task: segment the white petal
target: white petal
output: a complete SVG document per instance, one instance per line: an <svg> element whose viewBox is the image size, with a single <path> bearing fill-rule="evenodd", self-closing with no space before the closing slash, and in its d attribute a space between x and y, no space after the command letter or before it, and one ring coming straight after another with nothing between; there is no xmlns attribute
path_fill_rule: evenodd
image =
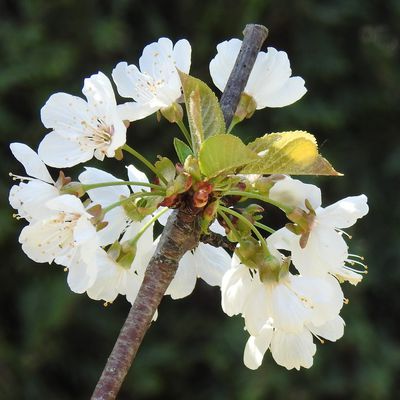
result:
<svg viewBox="0 0 400 400"><path fill-rule="evenodd" d="M180 39L175 45L173 51L173 58L176 64L176 67L181 71L187 74L189 74L191 63L191 47L189 42L185 39Z"/></svg>
<svg viewBox="0 0 400 400"><path fill-rule="evenodd" d="M57 168L63 168L70 167L89 160L93 157L93 148L84 148L73 138L68 138L59 134L58 132L54 131L46 135L40 143L38 151L39 155L47 165Z"/></svg>
<svg viewBox="0 0 400 400"><path fill-rule="evenodd" d="M59 223L55 223L51 220L40 220L29 225L23 228L19 237L19 241L22 245L22 249L27 255L30 258L36 262L41 263L47 262L51 263L56 257L69 251L72 241L72 232L62 230L63 226Z"/></svg>
<svg viewBox="0 0 400 400"><path fill-rule="evenodd" d="M344 333L344 328L345 324L343 319L339 315L333 319L328 321L324 325L316 326L310 323L307 326L313 334L331 341L334 342L342 337Z"/></svg>
<svg viewBox="0 0 400 400"><path fill-rule="evenodd" d="M83 258L80 251L73 251L74 256L72 257L68 267L68 273L67 282L71 290L76 293L82 293L86 291L93 283L96 277L96 271L94 267L94 263L87 264Z"/></svg>
<svg viewBox="0 0 400 400"><path fill-rule="evenodd" d="M217 45L217 54L211 61L209 67L211 76L215 86L222 92L225 88L227 81L232 70L237 57L239 53L242 42L238 39L231 39L231 40L223 42Z"/></svg>
<svg viewBox="0 0 400 400"><path fill-rule="evenodd" d="M136 86L134 82L128 73L128 64L125 62L120 62L115 67L112 72L112 76L115 83L117 87L118 93L123 97L129 98L129 97L133 98L136 91Z"/></svg>
<svg viewBox="0 0 400 400"><path fill-rule="evenodd" d="M46 206L53 210L55 210L75 214L88 215L80 199L73 195L65 194L50 200L46 203Z"/></svg>
<svg viewBox="0 0 400 400"><path fill-rule="evenodd" d="M114 92L110 81L104 73L100 72L84 80L84 86L82 90L87 99L90 106L95 110L98 115L104 114L106 116L110 114L116 107L116 102Z"/></svg>
<svg viewBox="0 0 400 400"><path fill-rule="evenodd" d="M284 250L291 251L295 248L299 247L298 243L300 237L287 229L287 228L283 227L272 234L266 239L268 247Z"/></svg>
<svg viewBox="0 0 400 400"><path fill-rule="evenodd" d="M182 258L180 262L177 270L175 276L171 282L165 294L170 295L173 299L177 299L185 297L192 293L194 289L196 282L197 278L196 271L194 263L194 257L191 252L187 252Z"/></svg>
<svg viewBox="0 0 400 400"><path fill-rule="evenodd" d="M81 217L80 217L76 223L74 230L74 238L75 242L79 245L84 244L89 241L94 241L96 237L96 230L92 223L87 219L86 215Z"/></svg>
<svg viewBox="0 0 400 400"><path fill-rule="evenodd" d="M264 355L268 348L271 342L273 333L273 329L271 326L267 325L258 336L250 336L246 344L244 352L244 364L250 369L255 370L261 365Z"/></svg>
<svg viewBox="0 0 400 400"><path fill-rule="evenodd" d="M129 272L126 276L126 287L125 294L128 301L132 304L133 304L136 298L142 282L143 280L143 275L137 275L131 271L129 271ZM157 310L154 316L153 315L153 319L154 321L157 317Z"/></svg>
<svg viewBox="0 0 400 400"><path fill-rule="evenodd" d="M316 225L311 232L306 245L303 250L297 242L293 242L291 250L292 252L292 262L303 275L320 275L329 272L336 271L339 267L343 265L348 256L348 247L342 236L330 227L326 228L322 226Z"/></svg>
<svg viewBox="0 0 400 400"><path fill-rule="evenodd" d="M231 258L227 252L223 249L214 247L208 244L200 243L194 252L194 256L197 273L197 276L201 278L211 286L221 286L222 278L226 271L230 268L231 262Z"/></svg>
<svg viewBox="0 0 400 400"><path fill-rule="evenodd" d="M49 128L63 131L80 133L82 130L81 121L88 121L91 117L87 102L79 97L64 93L56 93L51 96L41 110L41 118L43 123L46 128Z"/></svg>
<svg viewBox="0 0 400 400"><path fill-rule="evenodd" d="M323 324L327 321L336 318L343 306L344 296L340 285L337 279L328 274L327 274L322 277L314 277L292 276L291 279L291 287L300 299L301 297L306 307L310 307L309 320L314 324L319 326Z"/></svg>
<svg viewBox="0 0 400 400"><path fill-rule="evenodd" d="M225 230L220 223L216 220L209 226L209 230L215 233L225 236L226 234Z"/></svg>
<svg viewBox="0 0 400 400"><path fill-rule="evenodd" d="M171 209L170 209L160 216L160 218L158 218L158 222L162 225L165 226L167 222L168 219L173 212L175 210ZM157 212L161 212L164 208L162 208L160 207L157 211Z"/></svg>
<svg viewBox="0 0 400 400"><path fill-rule="evenodd" d="M12 207L18 209L18 213L29 221L48 218L54 214L54 212L45 206L47 201L60 195L59 190L52 185L35 179L26 183L21 183L18 187L17 185L13 186L10 192L9 200Z"/></svg>
<svg viewBox="0 0 400 400"><path fill-rule="evenodd" d="M109 302L113 302L120 291L121 284L124 284L124 279L127 271L112 260L103 249L99 249L96 253L96 263L97 273L96 278L90 288L87 289L87 293L90 298L97 300L103 300Z"/></svg>
<svg viewBox="0 0 400 400"><path fill-rule="evenodd" d="M89 196L94 203L99 204L104 207L105 207L120 200L122 195L129 198L130 192L127 186L123 185L117 185L115 186L109 186L88 190L87 192ZM115 177L109 173L96 168L85 167L85 171L79 175L79 181L84 184L90 185L91 184L111 182L122 182L122 180Z"/></svg>
<svg viewBox="0 0 400 400"><path fill-rule="evenodd" d="M128 166L127 167L129 181L140 182L145 183L149 183L149 181L146 175L146 174L139 170L133 165L132 164ZM136 185L131 185L131 188L134 193L144 191L150 191L149 187L140 186Z"/></svg>
<svg viewBox="0 0 400 400"><path fill-rule="evenodd" d="M126 102L117 106L118 113L119 117L123 120L132 121L136 121L144 118L154 113L160 109L162 105L153 105L149 103Z"/></svg>
<svg viewBox="0 0 400 400"><path fill-rule="evenodd" d="M258 335L265 324L270 323L272 315L271 304L271 297L269 292L265 285L259 281L257 281L250 290L252 291L247 293L247 298L244 307L243 314L245 321L246 328L251 335Z"/></svg>
<svg viewBox="0 0 400 400"><path fill-rule="evenodd" d="M361 218L367 214L369 210L367 202L367 197L364 195L359 195L345 198L323 209L318 213L318 217L321 222L322 223L339 228L348 228L356 223L357 219Z"/></svg>
<svg viewBox="0 0 400 400"><path fill-rule="evenodd" d="M313 357L316 351L316 347L313 341L311 333L306 329L299 333L289 333L278 330L275 331L271 342L271 352L277 364L285 367L290 370L294 368L298 370L302 367L309 368L313 365Z"/></svg>
<svg viewBox="0 0 400 400"><path fill-rule="evenodd" d="M157 41L145 46L142 55L139 60L140 71L154 77L158 77L158 73L159 69L163 67L163 65L172 63L173 49L173 44L171 40L167 38L161 38Z"/></svg>
<svg viewBox="0 0 400 400"><path fill-rule="evenodd" d="M249 269L243 265L239 265L238 267L231 268L224 274L221 285L221 303L223 311L229 316L237 315L243 312L244 307L247 297L254 287L254 285L251 278Z"/></svg>
<svg viewBox="0 0 400 400"><path fill-rule="evenodd" d="M32 150L29 146L21 143L11 143L10 148L15 158L24 166L26 173L30 176L51 184L55 182L50 175L44 163L39 157L36 152Z"/></svg>
<svg viewBox="0 0 400 400"><path fill-rule="evenodd" d="M276 182L270 190L269 195L270 199L281 203L290 207L298 207L306 211L305 200L307 199L315 210L321 205L321 190L317 186L303 183L299 180L286 177L285 178Z"/></svg>
<svg viewBox="0 0 400 400"><path fill-rule="evenodd" d="M110 244L119 239L120 235L124 232L127 227L127 217L123 208L121 207L116 207L105 214L103 221L108 223L105 227L97 232L97 236L99 241L99 245L104 246Z"/></svg>
<svg viewBox="0 0 400 400"><path fill-rule="evenodd" d="M310 317L310 310L305 307L297 296L288 287L283 284L278 284L272 289L271 296L271 303L273 311L273 321L274 327L289 332L298 332L302 330L305 322Z"/></svg>
<svg viewBox="0 0 400 400"><path fill-rule="evenodd" d="M305 87L305 82L303 78L297 77L290 77L286 82L280 89L264 97L258 96L257 101L257 109L261 109L267 107L275 108L278 107L282 107L290 105L302 98L307 91Z"/></svg>

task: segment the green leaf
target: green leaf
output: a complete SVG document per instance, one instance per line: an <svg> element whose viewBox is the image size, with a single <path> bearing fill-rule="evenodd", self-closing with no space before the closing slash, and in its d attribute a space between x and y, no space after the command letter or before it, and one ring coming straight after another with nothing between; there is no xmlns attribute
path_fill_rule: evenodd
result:
<svg viewBox="0 0 400 400"><path fill-rule="evenodd" d="M190 147L185 143L181 140L177 138L174 138L174 146L180 162L183 164L188 156L193 154L193 153Z"/></svg>
<svg viewBox="0 0 400 400"><path fill-rule="evenodd" d="M165 178L167 182L171 181L175 178L176 172L175 166L173 162L169 159L165 157L160 157L159 161L156 162L155 165L156 170Z"/></svg>
<svg viewBox="0 0 400 400"><path fill-rule="evenodd" d="M226 132L225 121L217 98L214 93L205 83L198 79L179 71L179 73L182 84L191 135L194 153L197 155L204 140L210 137L218 134L222 134Z"/></svg>
<svg viewBox="0 0 400 400"><path fill-rule="evenodd" d="M240 172L244 174L279 174L302 175L341 175L332 166L329 162L318 153L318 147L315 137L311 134L305 131L291 131L289 132L284 132L267 134L260 138L249 144L248 148L258 154L259 160L247 166Z"/></svg>
<svg viewBox="0 0 400 400"><path fill-rule="evenodd" d="M208 177L213 177L223 172L231 171L235 168L243 166L258 160L257 154L248 148L238 137L228 134L220 134L206 139L202 145L199 154L199 161L201 172Z"/></svg>

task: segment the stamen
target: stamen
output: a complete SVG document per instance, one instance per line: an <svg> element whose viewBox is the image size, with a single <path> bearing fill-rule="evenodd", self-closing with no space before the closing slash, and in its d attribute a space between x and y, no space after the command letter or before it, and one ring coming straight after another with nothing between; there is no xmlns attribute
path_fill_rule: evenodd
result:
<svg viewBox="0 0 400 400"><path fill-rule="evenodd" d="M349 257L359 258L359 259L363 260L366 259L362 256L354 254L348 254Z"/></svg>
<svg viewBox="0 0 400 400"><path fill-rule="evenodd" d="M347 305L348 303L349 305L349 299L348 298L344 298L343 301L343 303Z"/></svg>
<svg viewBox="0 0 400 400"><path fill-rule="evenodd" d="M336 228L336 230L346 236L351 240L352 238L353 237L346 232L338 228Z"/></svg>

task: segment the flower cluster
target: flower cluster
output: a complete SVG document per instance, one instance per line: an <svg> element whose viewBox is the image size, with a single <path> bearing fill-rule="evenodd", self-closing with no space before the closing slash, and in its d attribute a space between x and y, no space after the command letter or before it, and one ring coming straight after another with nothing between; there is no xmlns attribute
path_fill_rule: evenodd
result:
<svg viewBox="0 0 400 400"><path fill-rule="evenodd" d="M357 269L353 265L364 265L357 256L349 254L342 229L349 227L369 211L365 195L347 198L325 208L321 206L320 188L290 178L290 174L338 175L329 163L319 155L314 136L304 131L272 133L246 145L237 137L230 133L236 125L265 107L282 107L294 103L305 94L304 79L292 75L287 53L273 49L259 53L231 124L227 128L217 98L205 83L190 76L191 46L187 40L180 40L174 44L166 37L144 48L138 67L124 62L118 63L111 74L120 96L130 100L117 105L112 82L102 71L85 79L82 91L86 99L64 93L52 94L41 110L42 123L49 131L40 143L37 153L23 143L12 143L10 147L14 157L24 166L27 176L11 175L20 182L11 187L9 200L17 219L25 219L28 223L22 230L19 240L26 255L37 263L55 263L65 268L69 287L76 293L86 293L90 298L110 303L120 294L133 304L143 281L148 263L159 241L153 234L154 223L165 225L172 209L189 206L198 217L202 237L207 239L182 257L175 276L165 293L175 299L187 296L194 290L198 276L210 285L221 287L223 311L230 316L241 314L250 337L245 348L244 361L249 368L258 368L268 347L277 363L289 368L311 367L316 349L313 337L335 341L343 335L344 323L339 314L345 300L340 284L345 281L357 285L365 271ZM126 143L129 125L154 113L179 127L186 142L175 137L174 144L179 163L160 156L154 164ZM224 90L242 43L237 38L217 45L217 54L210 64L211 77L217 89ZM122 160L127 155L133 157L153 174L151 178L131 164L126 166L126 179L120 179L101 169L86 166L74 182L64 169L95 159L102 160L106 157ZM264 209L259 202L277 207L285 213L290 222L276 231L261 222ZM60 169L57 179L52 178L47 166ZM183 101L190 128L185 126ZM234 250L232 255L223 247Z"/></svg>

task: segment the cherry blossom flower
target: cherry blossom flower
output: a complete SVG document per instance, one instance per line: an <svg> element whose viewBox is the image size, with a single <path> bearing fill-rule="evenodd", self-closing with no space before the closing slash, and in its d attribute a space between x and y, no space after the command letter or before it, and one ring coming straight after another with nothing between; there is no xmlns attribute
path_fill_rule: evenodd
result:
<svg viewBox="0 0 400 400"><path fill-rule="evenodd" d="M14 179L20 179L22 183L12 186L9 196L9 201L12 207L18 211L18 217L24 218L29 221L41 219L56 213L45 206L47 201L60 195L59 189L55 186L55 182L52 178L43 162L39 157L31 148L24 144L20 143L11 143L10 148L17 161L20 161L29 177L14 176Z"/></svg>
<svg viewBox="0 0 400 400"><path fill-rule="evenodd" d="M305 83L303 79L299 77L291 77L291 72L290 63L286 52L269 47L267 53L263 52L259 52L253 68L246 86L244 92L252 97L256 103L256 109L261 109L267 107L283 107L292 104L301 98L306 92ZM232 39L221 43L217 47L217 54L210 63L210 73L215 86L223 93L237 57L239 53L242 42L238 39Z"/></svg>
<svg viewBox="0 0 400 400"><path fill-rule="evenodd" d="M23 228L19 238L23 251L35 262L41 263L53 261L68 268L68 284L73 292L82 293L93 284L96 274L96 267L93 261L93 256L98 246L96 230L91 221L92 217L86 210L83 204L77 197L66 194L47 201L46 207L57 212L45 219L38 220Z"/></svg>
<svg viewBox="0 0 400 400"><path fill-rule="evenodd" d="M288 272L278 279L266 279L262 281L257 270L252 270L240 263L239 259L234 255L232 261L232 268L227 271L223 277L221 286L222 300L222 307L225 313L230 316L240 314L244 317L246 329L251 335L246 346L244 357L245 364L252 369L258 368L267 349L270 348L275 361L289 369L294 368L298 369L302 366L308 368L312 365L312 358L316 349L312 339L312 334L325 337L330 340L337 340L343 333L343 322L338 316L343 304L343 293L337 280L329 275L322 277L304 277L300 275L294 275Z"/></svg>
<svg viewBox="0 0 400 400"><path fill-rule="evenodd" d="M157 42L151 43L144 48L143 53L139 60L140 71L135 65L129 65L125 62L120 62L113 71L112 75L120 96L127 98L132 98L135 102L128 102L119 106L120 115L125 120L133 121L141 119L161 109L168 108L181 97L181 82L177 70L178 69L183 72L189 73L191 58L191 48L189 42L184 39L178 41L174 46L170 39L164 38L160 38Z"/></svg>
<svg viewBox="0 0 400 400"><path fill-rule="evenodd" d="M46 128L53 129L43 139L39 147L39 156L47 165L58 168L69 167L90 160L93 156L102 161L105 156L114 158L116 150L125 144L126 138L126 128L122 120L118 115L115 97L110 80L101 72L84 80L83 94L87 97L87 102L79 97L64 93L57 93L52 95L41 110L42 121Z"/></svg>
<svg viewBox="0 0 400 400"><path fill-rule="evenodd" d="M152 227L148 228L141 235L140 232L152 217L146 217L142 222L132 222L121 240L121 243L131 240L140 235L137 241L136 246L137 250L131 263L127 265L120 263L116 259L112 257L112 252L108 253L103 248L98 248L95 254L95 259L97 271L96 278L91 286L87 291L89 297L96 300L103 300L110 303L114 301L118 294L125 295L128 301L133 304L144 277L145 270L150 259L154 251L153 238L153 231Z"/></svg>
<svg viewBox="0 0 400 400"><path fill-rule="evenodd" d="M305 201L308 200L314 210L315 214L309 227L309 234L305 245L300 244L300 237L285 227L280 229L267 238L268 243L277 248L290 251L293 263L302 275L320 275L328 272L334 274L341 280L347 280L356 285L363 277L350 266L359 261L349 258L348 247L343 237L343 229L350 227L359 219L368 213L367 197L363 195L348 197L337 202L325 208L321 207L321 198L320 189L313 185L308 185L287 176L285 179L277 182L270 191L269 195L271 199L306 211Z"/></svg>

